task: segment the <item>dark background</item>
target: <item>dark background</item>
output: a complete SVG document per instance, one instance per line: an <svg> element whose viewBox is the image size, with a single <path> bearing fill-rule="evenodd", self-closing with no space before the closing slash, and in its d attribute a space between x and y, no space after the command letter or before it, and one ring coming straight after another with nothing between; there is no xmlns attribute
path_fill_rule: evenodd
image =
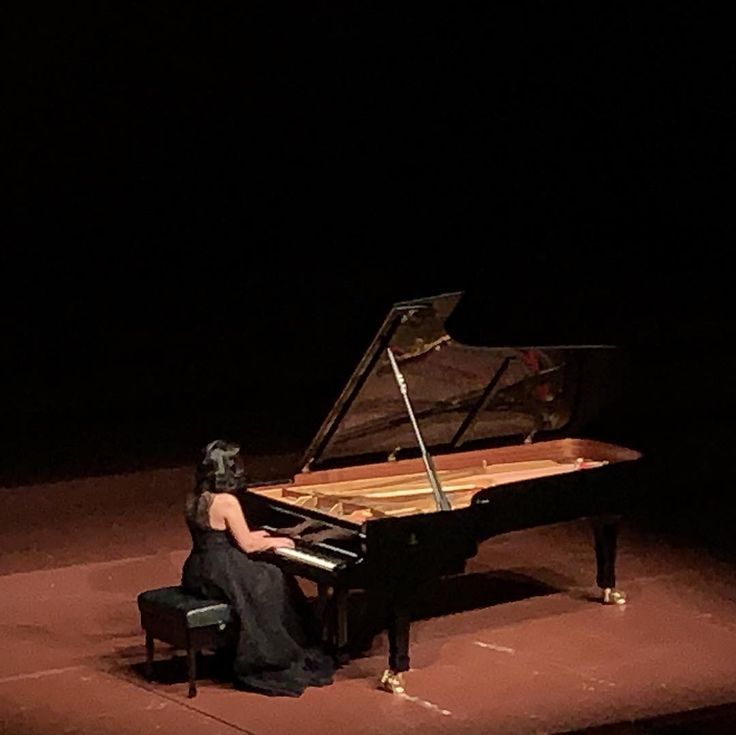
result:
<svg viewBox="0 0 736 735"><path fill-rule="evenodd" d="M733 53L723 20L687 2L594 8L512 3L388 9L372 3L126 4L27 4L8 15L5 66L9 75L7 152L7 236L3 254L2 484L194 461L199 445L217 436L230 436L257 453L304 449L393 301L457 289L468 292L457 332L472 340L509 344L532 332L541 341L617 342L630 362L623 394L611 414L610 437L644 450L659 463L654 495L689 519L695 502L721 528L734 507L728 488L734 402L731 312Z"/></svg>

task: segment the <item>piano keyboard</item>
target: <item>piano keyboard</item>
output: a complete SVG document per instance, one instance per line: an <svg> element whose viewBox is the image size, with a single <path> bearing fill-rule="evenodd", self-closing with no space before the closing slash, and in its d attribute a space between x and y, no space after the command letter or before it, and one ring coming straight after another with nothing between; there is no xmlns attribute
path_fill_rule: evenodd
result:
<svg viewBox="0 0 736 735"><path fill-rule="evenodd" d="M283 547L279 547L273 550L273 553L286 558L300 562L328 571L333 571L339 566L340 562L330 560L324 557L300 549Z"/></svg>

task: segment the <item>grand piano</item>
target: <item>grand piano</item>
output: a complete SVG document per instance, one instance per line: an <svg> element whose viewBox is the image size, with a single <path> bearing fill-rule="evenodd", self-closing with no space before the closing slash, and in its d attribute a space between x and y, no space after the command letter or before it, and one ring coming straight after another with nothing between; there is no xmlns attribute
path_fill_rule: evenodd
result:
<svg viewBox="0 0 736 735"><path fill-rule="evenodd" d="M286 571L313 580L330 603L332 642L343 656L349 644L347 601L350 590L380 590L387 602L388 666L380 678L380 686L390 692L404 692L402 673L409 669L409 635L412 599L423 583L462 573L484 539L512 531L588 517L591 521L601 602L624 605L626 596L616 588L615 570L617 522L626 505L640 452L590 437L583 431L600 409L611 348L603 346L478 346L460 343L448 334L446 323L463 294L449 293L394 305L304 455L300 471L286 481L249 486L238 495L251 525L293 537L297 548L272 551L269 558Z"/></svg>

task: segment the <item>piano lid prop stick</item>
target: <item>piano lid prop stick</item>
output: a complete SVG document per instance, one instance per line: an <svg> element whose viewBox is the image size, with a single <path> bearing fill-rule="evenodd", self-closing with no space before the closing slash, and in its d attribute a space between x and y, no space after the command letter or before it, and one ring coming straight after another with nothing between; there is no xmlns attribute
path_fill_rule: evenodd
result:
<svg viewBox="0 0 736 735"><path fill-rule="evenodd" d="M387 350L389 360L415 434L420 448L425 468L438 510L451 510L451 506L448 498L443 491L431 457L427 451L409 398L406 382L399 368L390 346Z"/></svg>

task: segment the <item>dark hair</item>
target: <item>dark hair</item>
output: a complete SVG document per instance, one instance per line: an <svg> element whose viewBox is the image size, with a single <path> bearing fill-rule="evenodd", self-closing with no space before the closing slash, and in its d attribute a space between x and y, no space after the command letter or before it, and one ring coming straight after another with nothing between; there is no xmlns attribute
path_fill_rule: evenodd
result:
<svg viewBox="0 0 736 735"><path fill-rule="evenodd" d="M237 444L221 440L212 441L203 449L202 458L196 469L196 485L199 492L207 491L212 492L232 492L244 488L247 482L243 461L239 454L240 448Z"/></svg>

